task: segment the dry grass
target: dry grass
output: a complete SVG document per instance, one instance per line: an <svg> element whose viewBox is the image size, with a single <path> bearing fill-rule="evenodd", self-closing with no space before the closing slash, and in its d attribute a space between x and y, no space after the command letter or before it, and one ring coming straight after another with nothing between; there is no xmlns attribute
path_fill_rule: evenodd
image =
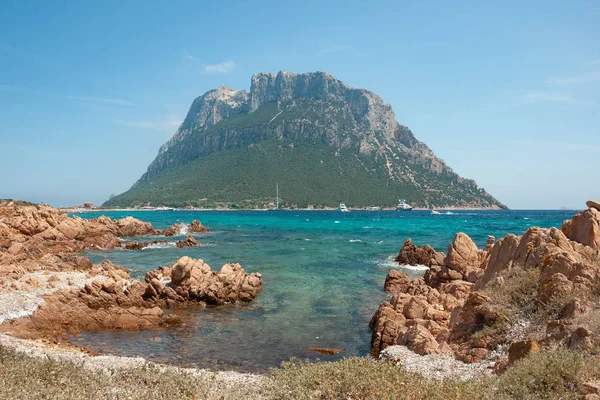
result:
<svg viewBox="0 0 600 400"><path fill-rule="evenodd" d="M536 313L538 306L536 299L539 286L540 273L539 269L525 269L517 267L508 271L502 276L502 280L497 281L487 287L485 291L492 299L495 303L503 305L524 316L529 317Z"/></svg>
<svg viewBox="0 0 600 400"><path fill-rule="evenodd" d="M421 375L408 372L392 363L379 361L367 358L350 358L335 362L310 363L297 361L284 364L282 368L272 372L272 382L269 397L275 399L420 399L481 398L483 385L481 380L465 382L455 380L435 381L424 379Z"/></svg>
<svg viewBox="0 0 600 400"><path fill-rule="evenodd" d="M490 296L495 307L502 310L504 315L508 318L509 326L516 327L524 323L528 328L521 332L505 332L499 331L493 333L500 343L503 339L507 343L512 340L520 340L523 335L534 338L541 333L549 320L560 319L562 311L567 303L575 298L589 297L590 293L583 293L573 292L554 295L551 299L545 302L540 301L538 295L540 272L538 268L528 269L514 267L502 275L501 279L491 284L483 290ZM597 305L599 300L596 295L592 300Z"/></svg>
<svg viewBox="0 0 600 400"><path fill-rule="evenodd" d="M174 369L167 369L151 364L141 368L113 369L107 371L89 370L73 363L48 357L44 359L26 356L11 349L0 347L0 399L63 399L67 400L96 399L234 399L247 398L247 395L256 398L253 388L240 385L224 384L215 373L208 373L201 376L193 375Z"/></svg>
<svg viewBox="0 0 600 400"><path fill-rule="evenodd" d="M0 346L0 398L5 399L257 399L446 399L454 398L481 399L578 399L584 382L600 378L600 367L597 361L582 354L564 350L537 353L517 363L502 376L487 376L464 382L456 380L434 381L415 373L411 373L388 362L377 361L367 358L350 358L335 362L312 363L296 361L285 363L281 369L273 370L259 382L222 385L216 374L194 375L178 370L160 368L153 366L123 370L91 371L69 362L29 357Z"/></svg>
<svg viewBox="0 0 600 400"><path fill-rule="evenodd" d="M578 399L586 382L600 378L600 366L597 359L593 359L584 354L564 349L547 351L534 354L518 362L499 378L498 389L501 394L500 398L515 399Z"/></svg>

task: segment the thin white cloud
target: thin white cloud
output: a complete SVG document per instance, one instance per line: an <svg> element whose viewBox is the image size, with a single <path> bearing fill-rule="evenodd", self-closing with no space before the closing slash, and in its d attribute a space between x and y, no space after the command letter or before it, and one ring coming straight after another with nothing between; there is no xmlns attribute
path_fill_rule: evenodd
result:
<svg viewBox="0 0 600 400"><path fill-rule="evenodd" d="M77 102L97 105L120 106L128 106L126 107L134 106L134 103L120 98L115 98L91 96L87 96L73 95L61 93L44 91L43 90L31 89L26 87L14 85L0 84L0 91L23 93L30 93L69 100Z"/></svg>
<svg viewBox="0 0 600 400"><path fill-rule="evenodd" d="M538 92L532 92L522 96L519 100L519 105L523 105L539 103L558 103L570 105L585 105L589 106L594 104L592 103L578 99L569 94L557 92L550 92L540 91Z"/></svg>
<svg viewBox="0 0 600 400"><path fill-rule="evenodd" d="M568 77L550 79L545 82L556 85L565 85L572 84L587 83L595 81L600 81L600 71L594 71L585 73Z"/></svg>
<svg viewBox="0 0 600 400"><path fill-rule="evenodd" d="M209 73L230 73L234 71L236 67L236 64L230 59L229 59L221 63L205 65L204 68L204 72Z"/></svg>
<svg viewBox="0 0 600 400"><path fill-rule="evenodd" d="M181 58L181 62L183 66L188 68L191 67L198 65L198 64L201 60L200 58L185 50Z"/></svg>
<svg viewBox="0 0 600 400"><path fill-rule="evenodd" d="M126 100L121 99L117 98L93 97L89 96L77 96L58 94L50 94L53 96L75 101L80 102L96 104L102 105L119 106L133 106L134 104Z"/></svg>
<svg viewBox="0 0 600 400"><path fill-rule="evenodd" d="M333 46L325 47L319 50L314 54L319 55L325 55L337 53L346 53L352 56L359 57L371 57L371 54L369 53L357 50L351 46L347 45L335 45Z"/></svg>
<svg viewBox="0 0 600 400"><path fill-rule="evenodd" d="M183 119L173 115L169 115L159 120L148 121L146 120L132 120L126 121L122 120L112 121L116 124L119 125L138 129L151 130L163 132L173 133L180 125Z"/></svg>
<svg viewBox="0 0 600 400"><path fill-rule="evenodd" d="M17 86L4 84L0 84L0 91L18 91L19 89Z"/></svg>
<svg viewBox="0 0 600 400"><path fill-rule="evenodd" d="M514 140L513 142L516 144L526 146L547 147L554 148L558 150L572 150L581 151L600 152L600 145L594 144L567 143L565 142L556 142L539 140Z"/></svg>
<svg viewBox="0 0 600 400"><path fill-rule="evenodd" d="M197 61L198 59L199 58L193 55L189 52L185 51L182 57L184 61Z"/></svg>
<svg viewBox="0 0 600 400"><path fill-rule="evenodd" d="M352 49L352 47L347 45L338 45L336 46L331 46L320 50L316 53L317 55L333 53L338 52L347 51Z"/></svg>

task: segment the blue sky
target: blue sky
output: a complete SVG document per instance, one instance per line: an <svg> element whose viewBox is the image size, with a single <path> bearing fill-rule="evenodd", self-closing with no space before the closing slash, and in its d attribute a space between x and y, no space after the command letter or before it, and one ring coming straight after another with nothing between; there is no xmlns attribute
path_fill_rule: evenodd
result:
<svg viewBox="0 0 600 400"><path fill-rule="evenodd" d="M251 74L263 71L327 71L352 86L372 90L393 106L399 122L409 127L459 174L474 180L511 208L582 208L586 199L600 199L599 168L600 138L600 1L376 1L307 1L286 3L281 1L165 2L152 1L46 2L4 0L0 5L0 164L3 172L0 187L0 198L19 198L62 206L91 201L102 203L109 195L127 190L141 175L157 153L159 146L174 133L194 98L222 83L236 89L249 88Z"/></svg>

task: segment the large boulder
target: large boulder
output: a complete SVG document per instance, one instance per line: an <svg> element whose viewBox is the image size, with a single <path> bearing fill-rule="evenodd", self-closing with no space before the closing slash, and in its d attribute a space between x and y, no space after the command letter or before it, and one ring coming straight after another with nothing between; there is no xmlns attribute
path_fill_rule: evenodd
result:
<svg viewBox="0 0 600 400"><path fill-rule="evenodd" d="M584 245L589 246L595 249L600 249L600 211L597 207L598 203L589 201L588 204L589 208L579 212L570 220L565 221L561 227L561 231L570 239Z"/></svg>
<svg viewBox="0 0 600 400"><path fill-rule="evenodd" d="M437 265L443 265L444 253L436 252L431 246L427 245L420 247L413 244L410 238L405 241L405 242L395 260L397 262L401 265L422 265L426 266Z"/></svg>
<svg viewBox="0 0 600 400"><path fill-rule="evenodd" d="M384 285L384 291L388 293L407 293L408 289L412 282L411 278L404 273L393 269L388 272Z"/></svg>
<svg viewBox="0 0 600 400"><path fill-rule="evenodd" d="M481 268L481 262L478 248L468 235L461 233L457 233L453 241L448 248L448 253L444 265L450 270L457 272L461 276L457 276L458 279L466 279L470 272L478 270Z"/></svg>
<svg viewBox="0 0 600 400"><path fill-rule="evenodd" d="M203 303L216 305L229 304L239 302L249 302L256 296L262 287L262 275L258 273L247 274L239 264L225 264L218 273L211 270L210 266L202 260L196 260L186 256L181 258L173 265L149 272L146 276L146 282L152 284L153 288L148 290L145 296L147 300L170 306L179 306L191 303ZM165 282L161 287L151 282Z"/></svg>

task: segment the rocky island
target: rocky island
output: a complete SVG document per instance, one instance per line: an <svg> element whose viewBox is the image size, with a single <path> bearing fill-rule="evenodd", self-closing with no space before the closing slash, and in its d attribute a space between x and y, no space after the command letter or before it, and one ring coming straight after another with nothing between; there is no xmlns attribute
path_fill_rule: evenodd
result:
<svg viewBox="0 0 600 400"><path fill-rule="evenodd" d="M319 207L336 207L343 201L350 207L395 206L400 198L419 208L465 208L498 209L506 207L471 180L460 177L423 143L417 139L409 128L398 123L390 105L369 90L352 88L325 71L299 74L282 71L277 73L260 73L252 76L250 90L234 90L225 86L210 91L195 99L184 121L171 139L164 144L144 175L126 192L113 197L104 203L103 207L161 206L215 208L264 208L275 199L275 185L279 184L282 206L294 208Z"/></svg>

